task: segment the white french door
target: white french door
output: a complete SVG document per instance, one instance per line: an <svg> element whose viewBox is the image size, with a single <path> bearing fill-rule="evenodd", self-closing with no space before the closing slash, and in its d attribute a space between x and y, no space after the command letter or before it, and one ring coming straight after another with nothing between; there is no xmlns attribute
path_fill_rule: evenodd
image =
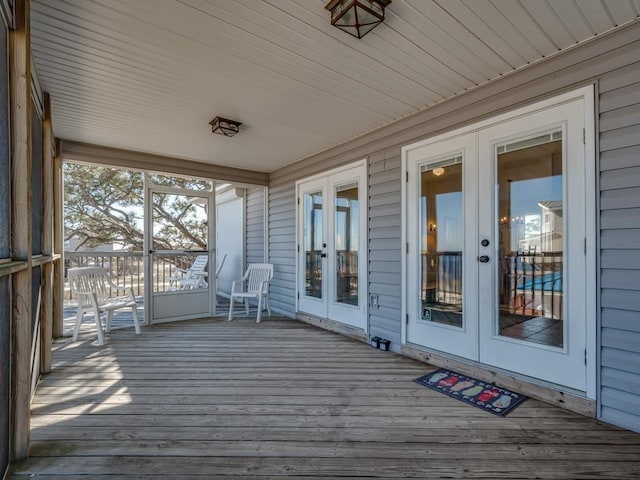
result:
<svg viewBox="0 0 640 480"><path fill-rule="evenodd" d="M449 137L442 137L403 149L408 181L406 188L406 237L408 248L406 271L407 314L406 341L589 394L594 390L587 370L588 325L594 325L592 271L587 253L587 238L594 238L591 226L594 185L584 139L590 89L583 89L586 93L566 96L556 102L550 101L470 127Z"/></svg>
<svg viewBox="0 0 640 480"><path fill-rule="evenodd" d="M440 349L465 358L475 359L478 355L477 333L478 329L478 289L477 266L473 253L476 249L477 229L475 223L477 203L477 138L475 133L459 136L432 144L414 153L408 163L408 195L407 216L409 220L408 255L408 300L409 324L407 328L411 342Z"/></svg>
<svg viewBox="0 0 640 480"><path fill-rule="evenodd" d="M299 311L323 318L327 318L347 325L366 330L366 251L367 245L366 224L366 165L362 161L355 166L339 169L320 176L298 182L297 187L298 209L297 221L298 257L297 291Z"/></svg>

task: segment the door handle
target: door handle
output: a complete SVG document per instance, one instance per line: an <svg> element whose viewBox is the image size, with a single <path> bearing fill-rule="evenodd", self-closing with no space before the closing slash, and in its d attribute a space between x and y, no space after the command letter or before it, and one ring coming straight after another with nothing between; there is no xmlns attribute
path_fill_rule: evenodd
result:
<svg viewBox="0 0 640 480"><path fill-rule="evenodd" d="M482 263L488 263L490 259L489 258L487 255L482 255L477 258L478 261Z"/></svg>
<svg viewBox="0 0 640 480"><path fill-rule="evenodd" d="M321 253L321 258L326 258L327 256L327 254L325 253Z"/></svg>

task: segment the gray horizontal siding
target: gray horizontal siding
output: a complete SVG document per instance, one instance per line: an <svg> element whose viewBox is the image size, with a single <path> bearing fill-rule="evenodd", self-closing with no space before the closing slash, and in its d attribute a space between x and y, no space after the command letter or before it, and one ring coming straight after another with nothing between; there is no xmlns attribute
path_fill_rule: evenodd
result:
<svg viewBox="0 0 640 480"><path fill-rule="evenodd" d="M599 403L600 416L603 420L640 431L640 294L640 153L640 62L635 62L630 65L602 76L600 83L599 105L600 149L600 327Z"/></svg>
<svg viewBox="0 0 640 480"><path fill-rule="evenodd" d="M265 244L266 240L265 221L265 197L263 188L248 188L246 196L246 227L245 231L246 239L246 263L263 263L265 260Z"/></svg>
<svg viewBox="0 0 640 480"><path fill-rule="evenodd" d="M271 306L277 312L291 317L295 317L295 296L296 288L295 281L296 277L295 270L295 182L287 182L286 184L269 188L269 233L268 237L269 253L269 262L274 264L274 277L270 288Z"/></svg>
<svg viewBox="0 0 640 480"><path fill-rule="evenodd" d="M369 157L369 252L369 279L368 283L369 293L378 295L379 308L369 307L369 326L371 335L383 337L390 340L392 350L399 351L401 340L401 307L402 303L401 292L401 200L400 196L401 186L400 180L401 176L400 149L393 149L375 153Z"/></svg>

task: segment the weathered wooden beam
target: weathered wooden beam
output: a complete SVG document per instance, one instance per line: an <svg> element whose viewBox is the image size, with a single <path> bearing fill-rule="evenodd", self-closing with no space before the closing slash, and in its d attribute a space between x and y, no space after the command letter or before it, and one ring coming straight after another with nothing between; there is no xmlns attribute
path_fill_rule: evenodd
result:
<svg viewBox="0 0 640 480"><path fill-rule="evenodd" d="M53 250L57 258L54 262L53 273L53 329L52 334L54 338L61 337L63 333L64 276L63 275L64 259L63 244L64 246L63 231L63 186L62 163L62 147L60 139L55 139L55 155L53 160Z"/></svg>
<svg viewBox="0 0 640 480"><path fill-rule="evenodd" d="M42 245L43 255L53 256L54 213L53 170L53 136L51 114L51 102L50 95L45 91L44 96L44 113L42 125L42 150L43 154L42 183L43 188L42 235L43 241ZM40 349L40 371L44 374L51 372L51 353L53 333L53 263L49 262L43 265L42 272L41 325L40 332L41 336Z"/></svg>
<svg viewBox="0 0 640 480"><path fill-rule="evenodd" d="M30 373L32 294L31 280L32 273L31 262L32 250L31 209L31 110L30 25L29 0L16 0L14 6L14 18L15 28L9 35L10 77L11 154L12 197L11 214L11 233L12 255L15 260L23 260L27 262L27 268L12 275L11 396L11 456L14 461L27 457L29 448Z"/></svg>

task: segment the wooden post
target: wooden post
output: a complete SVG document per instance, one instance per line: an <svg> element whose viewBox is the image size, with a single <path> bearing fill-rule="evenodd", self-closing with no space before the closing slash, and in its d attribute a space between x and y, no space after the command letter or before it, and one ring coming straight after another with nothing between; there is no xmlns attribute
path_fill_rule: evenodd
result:
<svg viewBox="0 0 640 480"><path fill-rule="evenodd" d="M43 189L43 207L42 216L43 240L42 249L45 256L53 257L53 224L54 220L53 173L53 138L51 114L51 104L50 95L45 91L44 96L44 114L42 128L42 141L43 163L42 175ZM53 264L51 260L42 266L42 292L40 341L40 371L44 374L51 372L51 357L53 330Z"/></svg>
<svg viewBox="0 0 640 480"><path fill-rule="evenodd" d="M31 279L32 238L31 219L31 116L30 27L29 0L16 0L14 6L15 29L9 32L10 77L11 155L12 195L11 218L11 233L12 255L15 260L27 260L27 268L12 275L12 282L11 389L11 418L12 460L27 458L29 446L30 373L32 296Z"/></svg>
<svg viewBox="0 0 640 480"><path fill-rule="evenodd" d="M52 337L58 338L63 336L63 327L64 281L64 256L63 247L64 243L63 234L63 186L62 163L62 147L60 139L55 139L55 156L53 162L53 250L58 259L54 262L53 275L53 326Z"/></svg>

